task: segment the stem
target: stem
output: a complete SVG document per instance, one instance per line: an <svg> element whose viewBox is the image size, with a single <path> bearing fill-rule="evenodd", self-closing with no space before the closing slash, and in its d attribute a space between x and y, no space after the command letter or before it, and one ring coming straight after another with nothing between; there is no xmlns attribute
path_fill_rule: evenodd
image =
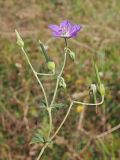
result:
<svg viewBox="0 0 120 160"><path fill-rule="evenodd" d="M50 143L46 143L41 150L36 160L39 160L44 152L44 151L48 145Z"/></svg>
<svg viewBox="0 0 120 160"><path fill-rule="evenodd" d="M68 48L67 38L64 38L65 42L65 47Z"/></svg>
<svg viewBox="0 0 120 160"><path fill-rule="evenodd" d="M52 109L53 108L49 107L47 109L49 117L49 126L48 139L48 141L52 130L52 114L51 113Z"/></svg>
<svg viewBox="0 0 120 160"><path fill-rule="evenodd" d="M94 104L90 103L92 104L88 103L84 103L75 101L72 101L65 116L63 120L58 128L54 134L51 138L50 140L53 140L54 138L57 134L65 122L67 118L74 103L77 103L85 105L99 105L103 103L104 99L104 97L103 97L101 102L99 103Z"/></svg>
<svg viewBox="0 0 120 160"><path fill-rule="evenodd" d="M53 135L50 139L51 142L55 137L65 122L68 116L73 105L73 103L72 101L65 116L59 127L57 129ZM50 143L46 143L42 148L37 159L35 160L39 160L44 152L44 151L49 144Z"/></svg>
<svg viewBox="0 0 120 160"><path fill-rule="evenodd" d="M49 74L45 73L40 73L36 72L37 75L44 76L52 76L56 74L54 73L49 73L51 74L47 73Z"/></svg>
<svg viewBox="0 0 120 160"><path fill-rule="evenodd" d="M78 104L86 105L91 106L96 105L94 106L99 105L100 105L104 102L104 98L103 96L101 102L97 103L88 103L76 101L73 101L73 103Z"/></svg>
<svg viewBox="0 0 120 160"><path fill-rule="evenodd" d="M72 101L65 116L63 120L53 135L50 140L50 141L54 139L54 138L57 134L65 122L68 116L73 105L73 103Z"/></svg>
<svg viewBox="0 0 120 160"><path fill-rule="evenodd" d="M107 131L106 130L103 134L102 132L101 134L96 136L96 138L102 138L108 134L109 134L117 130L118 129L120 129L120 124L118 124L118 125L112 128Z"/></svg>
<svg viewBox="0 0 120 160"><path fill-rule="evenodd" d="M49 126L50 124L49 129L48 137L49 139L50 135L52 128L52 119L51 110L53 103L54 103L57 92L58 87L59 83L59 79L61 76L63 72L65 66L67 55L67 50L68 46L67 44L67 40L65 37L65 44L66 46L65 51L65 55L63 65L61 70L57 78L57 80L55 88L53 97L49 108L47 108L49 116L49 123L50 121ZM103 103L104 99L104 98L103 96L101 102L94 104L95 103L91 104L93 103L87 103L76 101L72 101L70 105L66 114L61 123L53 135L50 139L50 141L52 141L58 133L65 122L67 118L74 103L85 105L99 105ZM44 152L44 151L48 145L50 143L46 143L43 147L37 159L38 160L39 160Z"/></svg>
<svg viewBox="0 0 120 160"><path fill-rule="evenodd" d="M52 107L53 103L54 103L57 92L58 87L59 83L59 79L60 81L59 76L60 78L62 74L65 67L66 60L67 56L67 47L68 49L67 39L65 37L65 54L63 64L60 72L57 78L57 80L55 88L53 97L51 102L50 107Z"/></svg>
<svg viewBox="0 0 120 160"><path fill-rule="evenodd" d="M23 47L21 48L25 56L30 67L34 74L34 75L36 78L38 82L41 87L45 100L46 102L47 107L48 106L48 102L46 94L43 86L39 78L38 77L36 72L30 62L26 52Z"/></svg>

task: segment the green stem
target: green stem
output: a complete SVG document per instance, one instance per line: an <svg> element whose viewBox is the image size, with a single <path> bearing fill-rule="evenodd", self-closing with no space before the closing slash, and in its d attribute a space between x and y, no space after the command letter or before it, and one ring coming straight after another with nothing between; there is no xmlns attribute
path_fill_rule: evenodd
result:
<svg viewBox="0 0 120 160"><path fill-rule="evenodd" d="M43 86L39 78L38 77L36 72L30 62L26 52L25 51L23 47L21 48L25 56L30 67L34 74L34 75L36 78L38 82L41 87L45 100L47 106L48 106L48 102L46 94Z"/></svg>
<svg viewBox="0 0 120 160"><path fill-rule="evenodd" d="M50 139L49 141L52 141L55 137L65 122L68 116L73 105L73 103L72 101L65 116L63 120L53 135ZM41 157L44 152L44 151L49 144L50 143L46 143L43 147L39 154L38 158L35 160L40 160Z"/></svg>
<svg viewBox="0 0 120 160"><path fill-rule="evenodd" d="M54 103L57 92L58 87L60 78L62 74L65 67L67 56L67 49L68 47L67 40L65 37L65 54L63 64L60 72L57 78L57 80L54 92L53 96L50 106L51 108L53 104Z"/></svg>
<svg viewBox="0 0 120 160"><path fill-rule="evenodd" d="M74 104L78 103L76 104L88 105L99 105L103 103L104 99L104 98L103 96L101 102L95 104L93 103L85 103L76 101L72 101L65 116L61 123L53 135L50 139L51 142L56 136L65 122L68 116L73 105ZM39 158L36 160L39 160L41 157L44 151L48 145L50 143L46 143L43 147L39 155ZM120 127L120 125L118 126L117 127L117 128Z"/></svg>
<svg viewBox="0 0 120 160"><path fill-rule="evenodd" d="M52 109L53 108L49 107L47 109L49 117L49 126L48 139L48 141L52 130L52 113L51 115L52 111L51 113Z"/></svg>
<svg viewBox="0 0 120 160"><path fill-rule="evenodd" d="M51 142L55 137L65 122L69 114L72 107L74 103L72 101L65 116L61 123L53 135L50 139Z"/></svg>
<svg viewBox="0 0 120 160"><path fill-rule="evenodd" d="M52 130L52 114L51 113L52 109L49 107L47 107L47 109L49 117L49 129L48 136L48 140L49 142L49 138ZM36 160L40 160L40 158L41 158L43 154L45 149L46 149L49 144L50 143L45 143L40 152Z"/></svg>
<svg viewBox="0 0 120 160"><path fill-rule="evenodd" d="M41 156L43 155L44 151L48 145L50 143L46 143L42 148L36 160L40 160Z"/></svg>
<svg viewBox="0 0 120 160"><path fill-rule="evenodd" d="M91 106L101 105L104 101L104 97L103 96L101 102L95 103L89 103L76 101L73 101L73 103L78 104Z"/></svg>

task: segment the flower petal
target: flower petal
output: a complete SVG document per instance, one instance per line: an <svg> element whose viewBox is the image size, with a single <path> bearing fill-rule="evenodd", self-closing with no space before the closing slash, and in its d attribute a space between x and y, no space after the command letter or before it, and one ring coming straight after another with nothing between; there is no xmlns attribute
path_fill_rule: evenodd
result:
<svg viewBox="0 0 120 160"><path fill-rule="evenodd" d="M79 32L82 26L78 25L74 25L70 31L70 35L74 35L74 38L76 36L77 32Z"/></svg>
<svg viewBox="0 0 120 160"><path fill-rule="evenodd" d="M74 25L74 27L75 27L77 32L81 30L80 29L83 27L80 25Z"/></svg>
<svg viewBox="0 0 120 160"><path fill-rule="evenodd" d="M61 33L55 32L52 33L54 37L61 37Z"/></svg>
<svg viewBox="0 0 120 160"><path fill-rule="evenodd" d="M68 20L64 20L64 21L60 23L60 28L63 28L67 26L69 22Z"/></svg>
<svg viewBox="0 0 120 160"><path fill-rule="evenodd" d="M54 37L69 38L76 37L78 32L79 32L82 27L81 25L77 25L72 23L68 20L65 20L61 22L59 26L58 25L54 25L54 24L49 25L49 28L53 31L53 35Z"/></svg>
<svg viewBox="0 0 120 160"><path fill-rule="evenodd" d="M52 24L50 26L49 24L49 28L53 31L58 32L61 30L59 26Z"/></svg>
<svg viewBox="0 0 120 160"><path fill-rule="evenodd" d="M77 36L77 32L74 32L70 34L70 39L72 36L72 38Z"/></svg>

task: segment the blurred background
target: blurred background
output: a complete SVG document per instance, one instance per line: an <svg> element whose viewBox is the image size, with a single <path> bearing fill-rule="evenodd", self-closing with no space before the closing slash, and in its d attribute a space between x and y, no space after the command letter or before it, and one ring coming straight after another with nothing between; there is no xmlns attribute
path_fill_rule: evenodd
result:
<svg viewBox="0 0 120 160"><path fill-rule="evenodd" d="M44 160L120 160L120 130L115 131L115 132L104 137L99 140L93 140L83 132L80 130L81 126L92 135L96 134L100 134L105 131L112 128L120 123L120 0L33 0L0 0L0 160L34 160L37 156L43 144L30 145L31 139L35 131L39 128L45 132L48 125L48 116L44 109L40 109L40 105L43 98L41 90L28 65L24 56L16 43L16 36L14 30L17 29L23 38L25 43L25 47L31 62L36 70L39 71L44 72L45 60L38 48L38 39L45 43L47 42L49 54L55 62L58 70L63 59L63 51L64 43L63 39L52 39L50 30L48 29L48 25L52 23L58 24L63 20L67 19L77 24L82 24L84 27L76 39L70 39L68 43L70 49L76 53L76 59L75 63L68 58L64 74L67 85L67 89L65 90L60 89L57 97L56 102L64 103L68 104L71 97L84 101L89 100L89 96L84 96L84 93L87 91L90 84L96 82L95 73L92 63L92 58L94 57L98 66L102 80L106 89L105 103L100 107L99 106L97 114L94 107L86 107L81 113L80 106L75 105L66 122L54 141L45 152L42 158ZM68 107L64 107L59 110L55 110L53 113L54 121L53 119L54 126L53 131L57 128L65 114ZM55 83L55 78L50 78L41 77L50 101Z"/></svg>

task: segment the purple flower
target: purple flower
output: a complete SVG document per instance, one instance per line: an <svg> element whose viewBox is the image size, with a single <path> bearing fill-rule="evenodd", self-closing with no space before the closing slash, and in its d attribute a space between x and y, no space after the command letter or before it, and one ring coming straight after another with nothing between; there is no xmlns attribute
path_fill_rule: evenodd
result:
<svg viewBox="0 0 120 160"><path fill-rule="evenodd" d="M67 20L63 20L65 21L61 22L59 26L58 25L54 25L54 24L49 25L49 28L52 30L53 34L54 37L69 38L76 37L78 32L80 31L82 26L80 25L78 25L74 24Z"/></svg>

